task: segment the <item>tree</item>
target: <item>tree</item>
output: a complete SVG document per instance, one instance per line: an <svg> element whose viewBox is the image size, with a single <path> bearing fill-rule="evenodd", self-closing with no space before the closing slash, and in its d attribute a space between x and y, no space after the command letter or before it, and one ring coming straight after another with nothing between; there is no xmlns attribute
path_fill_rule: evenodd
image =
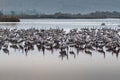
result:
<svg viewBox="0 0 120 80"><path fill-rule="evenodd" d="M2 10L1 12L0 10L0 16L4 15L3 14Z"/></svg>
<svg viewBox="0 0 120 80"><path fill-rule="evenodd" d="M15 15L15 11L11 11L11 15Z"/></svg>

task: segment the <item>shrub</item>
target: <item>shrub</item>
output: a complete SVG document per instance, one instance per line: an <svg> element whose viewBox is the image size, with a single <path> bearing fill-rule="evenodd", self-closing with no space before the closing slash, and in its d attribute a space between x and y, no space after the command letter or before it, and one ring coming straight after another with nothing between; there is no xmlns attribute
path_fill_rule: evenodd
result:
<svg viewBox="0 0 120 80"><path fill-rule="evenodd" d="M14 16L1 16L0 18L0 22L20 22L20 19L18 17Z"/></svg>

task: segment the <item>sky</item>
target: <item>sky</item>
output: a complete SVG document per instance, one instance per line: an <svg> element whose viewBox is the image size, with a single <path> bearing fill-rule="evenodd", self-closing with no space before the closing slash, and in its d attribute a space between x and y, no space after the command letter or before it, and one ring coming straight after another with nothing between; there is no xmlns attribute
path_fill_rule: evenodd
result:
<svg viewBox="0 0 120 80"><path fill-rule="evenodd" d="M8 11L12 10L17 11L24 11L32 9L36 9L38 12L45 13L53 13L58 12L73 13L87 13L97 11L120 11L120 0L0 0L0 10L3 9L4 11Z"/></svg>

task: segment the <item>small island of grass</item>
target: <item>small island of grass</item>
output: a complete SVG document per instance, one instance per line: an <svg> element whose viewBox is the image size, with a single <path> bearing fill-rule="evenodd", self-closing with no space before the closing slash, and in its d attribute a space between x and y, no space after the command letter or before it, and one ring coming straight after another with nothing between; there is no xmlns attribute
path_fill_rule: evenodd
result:
<svg viewBox="0 0 120 80"><path fill-rule="evenodd" d="M0 16L0 22L20 22L20 19L16 16Z"/></svg>

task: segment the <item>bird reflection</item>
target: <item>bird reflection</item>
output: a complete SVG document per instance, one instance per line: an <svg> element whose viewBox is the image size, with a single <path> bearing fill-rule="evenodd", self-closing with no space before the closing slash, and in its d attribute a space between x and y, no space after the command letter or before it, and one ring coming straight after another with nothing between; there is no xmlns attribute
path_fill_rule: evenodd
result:
<svg viewBox="0 0 120 80"><path fill-rule="evenodd" d="M64 57L66 57L68 61L68 55L66 51L64 50L63 50L58 53L60 53L59 57L63 60Z"/></svg>
<svg viewBox="0 0 120 80"><path fill-rule="evenodd" d="M119 53L116 53L116 57L118 60L119 54Z"/></svg>
<svg viewBox="0 0 120 80"><path fill-rule="evenodd" d="M25 50L25 54L27 57L28 53L28 48L26 46Z"/></svg>
<svg viewBox="0 0 120 80"><path fill-rule="evenodd" d="M70 51L69 53L74 56L75 59L76 57L76 55L74 51Z"/></svg>
<svg viewBox="0 0 120 80"><path fill-rule="evenodd" d="M105 52L102 47L101 49L97 49L98 52L104 55L104 59L106 57Z"/></svg>
<svg viewBox="0 0 120 80"><path fill-rule="evenodd" d="M9 56L9 50L7 48L3 48L4 53L8 54Z"/></svg>
<svg viewBox="0 0 120 80"><path fill-rule="evenodd" d="M38 49L38 51L43 53L43 56L45 56L45 51L47 52L47 51L51 51L51 53L54 53L55 52L55 54L57 54L56 51L58 52L59 51L59 58L61 58L62 60L65 58L68 60L69 59L69 56L73 56L74 57L74 60L78 56L82 54L79 54L80 52L79 49L75 52L75 49L72 50L68 50L68 51L66 49L55 49L54 51L53 49L48 49L48 48L46 49L44 46L41 47L41 49ZM28 47L26 47L24 49L21 47L21 49L19 50L19 49L15 48L16 49L18 50L19 52L21 52L21 53L25 53L25 56L28 56L30 50L32 50L32 49L28 49ZM101 55L103 55L105 59L106 58L106 55L107 53L103 49L98 49L96 51L102 54ZM83 50L85 52L85 54L92 56L93 55L93 52L90 50L88 49ZM2 50L4 53L8 54L9 56L10 52L9 49L5 47L2 48ZM117 51L115 52L115 51L111 53L114 56L115 53L117 59L119 58L119 51ZM21 50L23 51L21 52ZM12 47L12 48L14 48ZM35 50L35 49L34 49ZM59 51L60 50L60 51ZM95 52L94 53L95 53Z"/></svg>
<svg viewBox="0 0 120 80"><path fill-rule="evenodd" d="M43 57L45 54L45 48L46 47L42 46Z"/></svg>
<svg viewBox="0 0 120 80"><path fill-rule="evenodd" d="M85 53L92 56L92 52L90 50L86 50L85 48Z"/></svg>
<svg viewBox="0 0 120 80"><path fill-rule="evenodd" d="M0 50L9 55L10 51L11 53L11 48L15 50L16 51L21 51L21 49L23 54L24 52L27 57L30 51L32 51L36 50L37 47L38 51L43 53L43 56L45 56L45 52L50 50L53 55L55 49L56 52L56 50L60 51L58 55L59 55L59 57L63 59L66 58L68 59L69 56L73 56L75 59L79 54L81 52L83 52L88 55L94 55L93 52L96 52L94 51L101 53L106 59L106 56L107 52L111 52L116 55L116 59L117 58L119 57L120 47L120 35L118 34L120 31L119 29L103 28L99 29L93 28L86 28L76 29L72 29L68 32L67 32L63 29L58 28L56 29L51 29L53 28L47 29L37 29L33 28L29 29L25 29L27 30L21 29L20 30L14 29L0 29L1 33L0 40Z"/></svg>

